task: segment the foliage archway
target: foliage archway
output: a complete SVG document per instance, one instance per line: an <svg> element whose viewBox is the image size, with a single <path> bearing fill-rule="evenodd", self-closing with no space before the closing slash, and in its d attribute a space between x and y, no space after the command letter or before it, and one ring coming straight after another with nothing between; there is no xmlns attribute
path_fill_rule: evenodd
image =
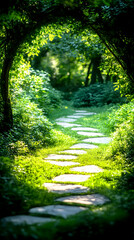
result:
<svg viewBox="0 0 134 240"><path fill-rule="evenodd" d="M98 0L94 1L88 0L89 1L81 0L78 1L74 0L69 1L67 0L63 0L61 4L59 0L42 0L38 1L34 0L14 1L7 1L5 7L2 3L1 9L0 22L1 20L0 29L1 62L1 72L0 93L2 105L1 109L3 113L2 126L2 131L6 131L12 127L13 123L12 111L9 94L9 73L18 50L20 52L24 50L22 46L25 41L31 43L36 36L42 35L43 40L43 31L40 32L41 26L46 26L55 23L55 26L62 25L66 22L70 23L74 26L76 33L82 29L87 28L87 29L92 28L100 37L116 58L128 75L128 86L130 94L133 94L134 88L134 59L133 30L131 25L134 20L134 1L132 0L125 1L115 0L114 2L110 0ZM44 41L39 37L38 41Z"/></svg>

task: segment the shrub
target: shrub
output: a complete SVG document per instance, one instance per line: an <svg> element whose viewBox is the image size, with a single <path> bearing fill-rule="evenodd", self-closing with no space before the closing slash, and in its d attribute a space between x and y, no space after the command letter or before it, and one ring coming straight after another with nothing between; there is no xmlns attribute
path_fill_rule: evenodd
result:
<svg viewBox="0 0 134 240"><path fill-rule="evenodd" d="M8 134L0 135L0 143L1 147L0 152L1 155L20 154L26 154L30 149L34 149L43 145L47 145L55 141L53 132L51 130L53 125L49 121L46 116L52 110L61 106L61 96L60 92L54 89L50 84L49 76L46 72L40 71L35 71L31 69L29 70L22 67L20 70L20 74L17 79L15 72L12 76L10 88L11 88L12 103L13 109L14 126L12 130Z"/></svg>
<svg viewBox="0 0 134 240"><path fill-rule="evenodd" d="M20 128L22 133L23 133L23 139L28 146L31 147L35 145L43 144L49 142L51 137L51 131L52 125L44 115L42 110L38 108L38 105L30 101L29 97L24 95L23 98L21 97L20 101L17 101L16 104L13 109L14 117L14 125L17 129Z"/></svg>
<svg viewBox="0 0 134 240"><path fill-rule="evenodd" d="M27 74L22 73L22 75L20 75L20 79L18 79L18 84L16 84L16 82L14 78L13 77L11 81L11 85L12 99L13 105L17 105L16 104L17 101L21 101L21 97L22 98L22 100L24 95L28 96L31 102L33 102L37 104L38 108L42 109L44 115L46 115L51 111L56 108L60 107L60 106L62 102L62 97L60 92L52 87L50 83L49 75L46 72L37 70L36 71L30 68L27 72Z"/></svg>
<svg viewBox="0 0 134 240"><path fill-rule="evenodd" d="M122 123L113 134L113 139L106 152L106 158L113 158L114 160L121 161L124 167L130 167L130 165L134 165L134 116L133 112L132 112L128 120Z"/></svg>
<svg viewBox="0 0 134 240"><path fill-rule="evenodd" d="M120 95L119 91L115 91L114 88L113 83L110 82L106 84L96 83L98 84L93 84L88 87L82 88L77 91L74 96L72 100L73 100L73 105L76 107L81 107L98 106L104 106L102 105L107 104L114 103L112 104L119 103L123 103L125 100L125 98L122 98Z"/></svg>
<svg viewBox="0 0 134 240"><path fill-rule="evenodd" d="M127 171L123 172L122 172L121 176L118 182L117 183L117 187L122 190L122 189L129 190L133 190L134 188L134 167L130 169L126 172Z"/></svg>
<svg viewBox="0 0 134 240"><path fill-rule="evenodd" d="M134 112L134 100L132 100L132 101L126 104L123 104L120 108L119 106L115 106L111 108L111 112L108 116L107 124L108 128L112 129L111 130L111 131L115 131L120 125L121 124L125 121L129 121L129 117L130 119L132 114L133 116Z"/></svg>

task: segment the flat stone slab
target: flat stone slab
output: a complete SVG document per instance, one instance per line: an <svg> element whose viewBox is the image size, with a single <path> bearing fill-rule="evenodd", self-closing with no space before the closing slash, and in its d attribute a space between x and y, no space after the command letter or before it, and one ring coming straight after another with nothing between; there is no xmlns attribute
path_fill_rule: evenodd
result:
<svg viewBox="0 0 134 240"><path fill-rule="evenodd" d="M98 131L98 129L86 127L78 127L76 128L77 127L73 128L70 130L81 131L81 130L84 131Z"/></svg>
<svg viewBox="0 0 134 240"><path fill-rule="evenodd" d="M81 172L92 173L98 173L103 171L104 170L99 167L95 165L86 165L88 166L75 167L70 169L70 170L75 171Z"/></svg>
<svg viewBox="0 0 134 240"><path fill-rule="evenodd" d="M74 112L78 113L76 112L80 113L84 113L88 111L84 110L77 110Z"/></svg>
<svg viewBox="0 0 134 240"><path fill-rule="evenodd" d="M79 115L79 114L84 116L88 116L96 114L97 113L91 112L76 112L75 115Z"/></svg>
<svg viewBox="0 0 134 240"><path fill-rule="evenodd" d="M82 211L87 210L87 208L83 207L74 206L58 205L49 205L51 206L46 206L33 208L29 210L29 213L33 214L37 214L41 215L42 214L46 214L50 215L57 216L61 217L66 218L70 216L74 215Z"/></svg>
<svg viewBox="0 0 134 240"><path fill-rule="evenodd" d="M88 153L87 152L83 150L66 150L62 152L64 153L75 154L79 155L84 154Z"/></svg>
<svg viewBox="0 0 134 240"><path fill-rule="evenodd" d="M78 174L80 175L74 174L65 174L58 176L52 179L53 181L62 182L83 182L89 179L90 175L82 175Z"/></svg>
<svg viewBox="0 0 134 240"><path fill-rule="evenodd" d="M109 137L99 137L97 138L92 138L84 139L83 142L87 142L96 143L100 143L105 144L109 143L112 139Z"/></svg>
<svg viewBox="0 0 134 240"><path fill-rule="evenodd" d="M67 127L80 126L82 126L80 124L76 124L63 122L56 122L56 124L66 128Z"/></svg>
<svg viewBox="0 0 134 240"><path fill-rule="evenodd" d="M98 146L91 144L81 143L77 143L79 144L76 144L70 147L71 148L76 148L81 149L82 148L87 149L91 149L98 148Z"/></svg>
<svg viewBox="0 0 134 240"><path fill-rule="evenodd" d="M63 160L67 160L76 159L77 157L78 156L66 155L61 155L55 154L51 154L46 158L44 159L52 160L50 159L54 160L59 159Z"/></svg>
<svg viewBox="0 0 134 240"><path fill-rule="evenodd" d="M55 201L69 203L75 203L79 204L92 205L103 205L105 203L109 202L110 200L106 197L102 195L98 194L92 194L90 195L82 195L74 196L62 197L55 200Z"/></svg>
<svg viewBox="0 0 134 240"><path fill-rule="evenodd" d="M43 186L47 188L50 192L58 193L59 194L70 193L74 194L87 193L89 190L89 188L79 185L71 184L67 184L51 183L44 183Z"/></svg>
<svg viewBox="0 0 134 240"><path fill-rule="evenodd" d="M73 162L71 161L72 162L66 161L53 161L49 160L51 161L45 161L48 162L54 165L63 166L67 166L78 165L81 164L77 162Z"/></svg>
<svg viewBox="0 0 134 240"><path fill-rule="evenodd" d="M56 123L58 121L69 122L73 122L77 120L73 118L66 118L68 117L65 118L64 117L56 119Z"/></svg>
<svg viewBox="0 0 134 240"><path fill-rule="evenodd" d="M80 115L81 116L77 115L78 116L73 115L69 115L69 116L66 117L69 118L76 118L77 119L83 117Z"/></svg>
<svg viewBox="0 0 134 240"><path fill-rule="evenodd" d="M6 223L11 223L15 225L20 225L25 224L29 225L36 224L46 223L50 222L55 221L55 219L49 218L39 217L24 215L19 215L15 216L12 216L6 217L1 220L1 222L5 224Z"/></svg>
<svg viewBox="0 0 134 240"><path fill-rule="evenodd" d="M101 133L87 132L77 132L77 134L85 136L103 136L105 135Z"/></svg>

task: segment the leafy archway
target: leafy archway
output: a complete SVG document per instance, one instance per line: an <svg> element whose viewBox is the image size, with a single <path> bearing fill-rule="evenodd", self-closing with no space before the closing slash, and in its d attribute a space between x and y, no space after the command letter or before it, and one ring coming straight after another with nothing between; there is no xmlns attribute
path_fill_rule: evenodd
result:
<svg viewBox="0 0 134 240"><path fill-rule="evenodd" d="M0 29L0 43L2 51L1 52L1 74L0 91L2 106L1 108L3 113L2 126L2 131L6 131L12 127L13 123L12 111L9 94L9 74L17 52L21 52L25 50L22 43L27 42L31 43L36 36L43 35L43 31L40 32L41 26L46 26L54 23L57 27L66 22L73 25L76 32L80 31L85 28L92 28L100 37L116 58L128 75L128 83L129 93L133 95L134 83L133 79L134 77L134 59L133 30L131 26L134 16L134 2L131 0L127 1L123 0L123 1L100 0L93 1L89 0L87 1L83 0L78 1L74 0L70 1L64 0L61 4L59 0L48 0L46 1L42 0L38 1L34 0L22 1L9 1L6 4L6 6L2 5L0 18L1 22ZM43 41L39 36L38 41ZM37 43L36 51L38 48Z"/></svg>

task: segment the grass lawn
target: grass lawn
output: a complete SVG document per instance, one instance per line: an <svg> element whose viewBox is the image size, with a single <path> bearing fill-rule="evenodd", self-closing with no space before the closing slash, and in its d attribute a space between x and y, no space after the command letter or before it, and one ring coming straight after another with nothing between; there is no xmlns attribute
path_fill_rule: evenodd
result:
<svg viewBox="0 0 134 240"><path fill-rule="evenodd" d="M102 236L105 240L109 235L115 237L117 230L121 237L132 235L132 229L131 218L134 207L133 191L123 188L122 183L122 175L125 170L122 162L113 161L113 159L105 159L105 153L107 150L107 144L98 144L99 148L88 150L86 154L78 156L78 157L75 161L80 162L79 166L90 165L96 165L104 169L104 171L96 174L90 174L91 176L88 180L79 184L89 187L89 193L99 193L104 195L111 199L109 203L103 206L89 206L89 211L82 213L76 215L78 216L71 217L66 220L62 220L58 219L55 223L51 223L34 227L17 227L9 226L5 233L2 229L1 232L3 239L14 239L19 239L19 235L23 239L43 239L47 240L74 239L97 239ZM30 207L33 207L55 204L54 199L60 195L49 192L41 185L46 182L53 182L52 179L59 175L72 173L70 167L62 167L50 164L44 160L49 154L56 153L67 149L74 144L79 142L86 137L78 134L70 128L63 128L55 123L56 118L73 114L76 111L71 106L65 105L61 109L53 111L49 117L50 121L54 124L53 134L55 135L55 143L45 148L39 149L29 154L14 156L12 158L2 157L3 167L2 171L4 172L3 185L2 194L3 192L3 198L1 202L1 207L5 210L1 216L20 214L27 214ZM74 122L83 125L81 126L98 128L100 132L106 136L110 136L110 131L107 124L107 117L110 111L109 107L105 106L100 108L90 108L82 109L92 112L96 112L96 115L81 118ZM79 172L73 172L77 174Z"/></svg>

